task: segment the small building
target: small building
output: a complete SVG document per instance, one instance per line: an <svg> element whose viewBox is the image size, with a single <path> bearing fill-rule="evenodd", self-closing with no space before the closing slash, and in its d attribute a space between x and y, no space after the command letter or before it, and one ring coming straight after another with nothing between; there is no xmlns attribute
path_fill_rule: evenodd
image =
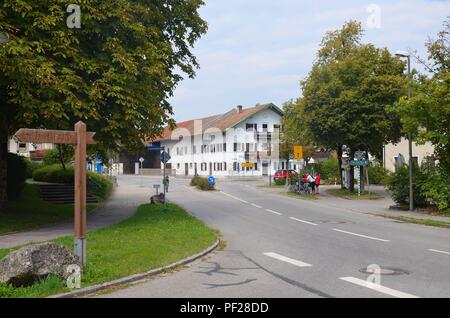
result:
<svg viewBox="0 0 450 318"><path fill-rule="evenodd" d="M405 164L409 164L409 143L407 139L403 138L398 144L389 144L384 146L383 153L383 163L386 170L393 172L396 170L396 167ZM413 159L417 164L421 164L425 160L433 156L435 149L433 145L428 142L423 145L419 145L413 142Z"/></svg>
<svg viewBox="0 0 450 318"><path fill-rule="evenodd" d="M276 170L284 168L286 163L278 158L279 148L279 135L283 111L275 105L271 103L262 105L258 103L255 107L245 108L239 106L225 113L194 120L177 123L177 127L173 130L166 128L160 138L147 142L145 146L163 146L171 157L167 167L176 171L176 175L187 176L199 175L204 176L213 175L217 177L246 176L264 176L274 174Z"/></svg>
<svg viewBox="0 0 450 318"><path fill-rule="evenodd" d="M37 161L42 160L45 154L45 150L52 149L56 146L52 144L42 144L22 143L18 141L16 137L11 137L8 142L8 152L20 155L21 156L29 158Z"/></svg>

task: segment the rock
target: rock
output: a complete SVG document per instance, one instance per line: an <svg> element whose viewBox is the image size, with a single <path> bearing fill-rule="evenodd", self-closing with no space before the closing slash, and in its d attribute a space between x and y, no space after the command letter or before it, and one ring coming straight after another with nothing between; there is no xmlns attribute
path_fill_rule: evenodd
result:
<svg viewBox="0 0 450 318"><path fill-rule="evenodd" d="M156 204L156 205L160 204L164 204L164 195L162 192L161 194L152 196L150 199L151 204Z"/></svg>
<svg viewBox="0 0 450 318"><path fill-rule="evenodd" d="M65 279L69 277L73 272L68 271L68 266L73 265L80 265L79 257L70 251L64 246L52 243L43 243L24 247L9 254L0 261L0 284L10 284L16 287L23 286L27 286L32 284L36 281L45 278L51 273Z"/></svg>

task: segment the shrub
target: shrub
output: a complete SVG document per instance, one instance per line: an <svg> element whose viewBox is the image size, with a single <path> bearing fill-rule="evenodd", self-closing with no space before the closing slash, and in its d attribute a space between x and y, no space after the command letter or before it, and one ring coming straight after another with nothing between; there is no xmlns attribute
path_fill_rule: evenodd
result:
<svg viewBox="0 0 450 318"><path fill-rule="evenodd" d="M8 153L7 158L7 192L8 198L13 200L19 197L24 187L27 176L27 166L26 162L24 158L16 154Z"/></svg>
<svg viewBox="0 0 450 318"><path fill-rule="evenodd" d="M441 211L449 211L450 195L450 188L448 182L442 174L440 174L438 169L430 165L423 165L420 169L417 165L414 167L413 182L413 196L415 207L423 207L432 206ZM398 167L396 172L391 175L388 179L388 188L390 191L395 202L402 205L407 205L409 201L409 170L408 166Z"/></svg>
<svg viewBox="0 0 450 318"><path fill-rule="evenodd" d="M33 161L27 158L25 160L27 168L26 167L26 172L27 178L32 178L33 172L38 169L42 167L42 164L39 162Z"/></svg>
<svg viewBox="0 0 450 318"><path fill-rule="evenodd" d="M373 164L371 164L368 169L369 178L369 182L372 184L382 185L386 185L388 182L389 173L388 172L383 166L377 163Z"/></svg>
<svg viewBox="0 0 450 318"><path fill-rule="evenodd" d="M50 165L59 164L61 163L60 156L59 152L57 148L53 149L47 149L44 156L43 160L43 164L46 165ZM74 153L74 147L71 145L61 145L61 149L63 158L63 161L66 163L73 159Z"/></svg>
<svg viewBox="0 0 450 318"><path fill-rule="evenodd" d="M37 181L53 183L74 184L74 170L73 166L67 167L65 171L60 165L56 164L56 165L45 166L34 171L33 174L33 179ZM113 186L112 182L109 177L103 176L89 171L87 172L88 180L88 189L90 193L102 199L106 199L110 194L112 190Z"/></svg>
<svg viewBox="0 0 450 318"><path fill-rule="evenodd" d="M201 190L206 191L210 191L215 189L215 187L214 185L210 185L208 181L208 178L197 176L195 176L191 181L191 186L194 186Z"/></svg>

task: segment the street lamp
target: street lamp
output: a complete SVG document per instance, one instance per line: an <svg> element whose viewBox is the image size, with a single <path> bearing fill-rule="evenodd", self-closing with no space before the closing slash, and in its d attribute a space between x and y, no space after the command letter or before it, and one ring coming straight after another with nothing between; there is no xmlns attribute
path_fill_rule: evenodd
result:
<svg viewBox="0 0 450 318"><path fill-rule="evenodd" d="M413 156L412 151L413 153L412 138L412 133L410 132L408 133L409 145L409 207L410 211L414 210L413 187ZM407 59L408 75L408 99L411 99L412 95L411 78L411 56L409 52L403 51L397 51L396 56L400 58L405 58Z"/></svg>

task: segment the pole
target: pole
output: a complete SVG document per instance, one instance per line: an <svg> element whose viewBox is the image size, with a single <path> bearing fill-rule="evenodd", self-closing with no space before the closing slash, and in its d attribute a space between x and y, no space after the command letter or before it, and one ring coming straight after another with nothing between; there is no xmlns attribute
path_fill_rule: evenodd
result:
<svg viewBox="0 0 450 318"><path fill-rule="evenodd" d="M165 152L165 148L163 145L162 149L163 153L163 184L164 202L164 206L166 206L166 163Z"/></svg>
<svg viewBox="0 0 450 318"><path fill-rule="evenodd" d="M409 151L409 201L410 211L414 211L413 183L413 150L412 139L412 135L411 131L408 135ZM411 69L411 58L412 57L408 56L408 83L409 81L408 90L408 100L410 100L412 96Z"/></svg>
<svg viewBox="0 0 450 318"><path fill-rule="evenodd" d="M86 125L82 122L78 122L75 126L75 130L77 137L77 141L75 157L75 196L74 200L75 206L75 220L74 224L75 236L75 254L79 256L81 264L86 265L86 228L87 224L86 209Z"/></svg>
<svg viewBox="0 0 450 318"><path fill-rule="evenodd" d="M271 174L272 160L269 160L269 187L271 187Z"/></svg>

